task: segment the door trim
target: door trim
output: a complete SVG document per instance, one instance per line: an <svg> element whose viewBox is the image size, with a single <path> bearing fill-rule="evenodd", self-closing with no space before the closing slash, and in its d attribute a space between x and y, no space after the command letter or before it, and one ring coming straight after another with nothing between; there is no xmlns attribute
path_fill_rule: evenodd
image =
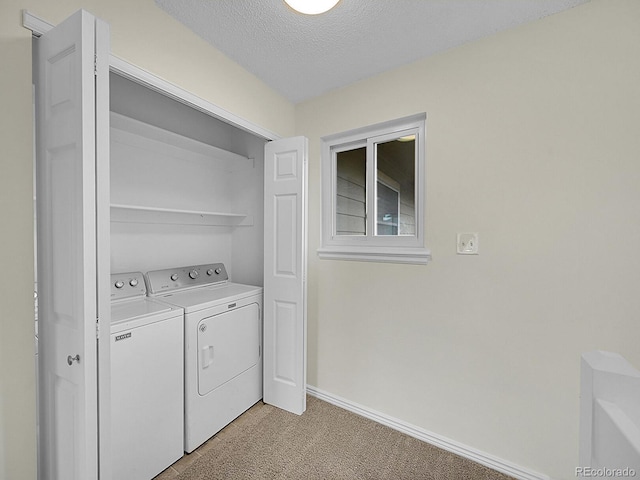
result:
<svg viewBox="0 0 640 480"><path fill-rule="evenodd" d="M110 71L164 95L199 111L269 141L280 139L281 136L228 111L198 96L139 67L116 56L111 53L109 60ZM26 10L23 10L23 27L31 31L36 38L50 30L54 25Z"/></svg>

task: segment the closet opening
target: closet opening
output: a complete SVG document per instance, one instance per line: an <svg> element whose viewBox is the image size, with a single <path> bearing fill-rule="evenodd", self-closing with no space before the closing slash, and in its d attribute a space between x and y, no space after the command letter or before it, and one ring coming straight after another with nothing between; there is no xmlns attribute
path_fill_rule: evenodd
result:
<svg viewBox="0 0 640 480"><path fill-rule="evenodd" d="M149 271L183 265L224 262L233 281L263 286L264 191L264 146L267 140L214 117L111 71L110 76L110 121L111 271Z"/></svg>

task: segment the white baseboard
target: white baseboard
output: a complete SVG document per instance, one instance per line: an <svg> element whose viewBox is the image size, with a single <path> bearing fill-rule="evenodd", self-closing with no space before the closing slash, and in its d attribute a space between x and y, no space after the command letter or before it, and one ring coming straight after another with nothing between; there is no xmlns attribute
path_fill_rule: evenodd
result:
<svg viewBox="0 0 640 480"><path fill-rule="evenodd" d="M521 480L551 480L548 476L528 470L496 457L436 434L357 404L324 391L307 384L307 393L310 395L401 432L415 438L483 465L492 469Z"/></svg>

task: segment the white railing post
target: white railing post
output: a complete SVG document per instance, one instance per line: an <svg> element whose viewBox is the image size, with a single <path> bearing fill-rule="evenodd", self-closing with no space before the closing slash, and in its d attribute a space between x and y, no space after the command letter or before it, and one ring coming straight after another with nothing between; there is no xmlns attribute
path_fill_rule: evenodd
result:
<svg viewBox="0 0 640 480"><path fill-rule="evenodd" d="M577 473L585 473L589 469L601 469L605 475L609 469L614 476L618 476L616 472L622 469L632 470L636 475L640 475L640 372L618 354L604 351L593 351L582 354L581 362L579 461Z"/></svg>

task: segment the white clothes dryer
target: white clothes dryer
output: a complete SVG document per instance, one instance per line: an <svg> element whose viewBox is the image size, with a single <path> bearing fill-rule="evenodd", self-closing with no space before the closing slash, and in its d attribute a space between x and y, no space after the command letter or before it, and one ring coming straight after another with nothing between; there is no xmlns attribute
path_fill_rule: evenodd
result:
<svg viewBox="0 0 640 480"><path fill-rule="evenodd" d="M147 272L146 276L149 293L155 299L184 308L184 364L185 370L184 407L184 446L186 452L191 452L219 431L262 398L262 287L241 284L230 282L224 264L218 263Z"/></svg>
<svg viewBox="0 0 640 480"><path fill-rule="evenodd" d="M111 398L113 474L113 479L150 480L183 456L183 310L178 307L155 301L147 297L143 273L138 272L111 275Z"/></svg>

